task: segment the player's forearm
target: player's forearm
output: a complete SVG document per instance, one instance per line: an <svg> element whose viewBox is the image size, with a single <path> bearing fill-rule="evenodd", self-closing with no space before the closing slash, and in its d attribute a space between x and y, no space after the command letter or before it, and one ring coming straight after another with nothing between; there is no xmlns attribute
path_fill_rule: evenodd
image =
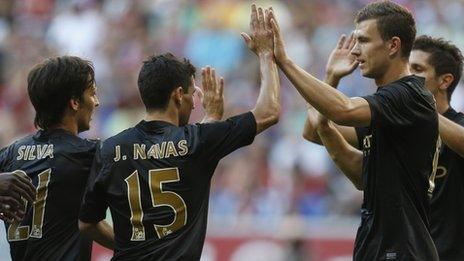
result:
<svg viewBox="0 0 464 261"><path fill-rule="evenodd" d="M439 128L440 136L443 142L450 148L457 153L462 157L464 157L464 128L461 126L449 120L441 115L439 115Z"/></svg>
<svg viewBox="0 0 464 261"><path fill-rule="evenodd" d="M303 137L307 140L317 144L322 145L322 142L317 131L318 126L320 117L325 117L321 115L320 114L320 113L310 105L308 105L307 117L305 123L303 133ZM340 78L339 80L336 76L335 78L331 73L327 73L324 82L331 86L335 88L337 88Z"/></svg>
<svg viewBox="0 0 464 261"><path fill-rule="evenodd" d="M326 148L331 158L344 174L354 185L358 190L363 190L362 181L362 164L363 156L362 152L358 150L352 146L346 141L342 135L332 124L333 123L328 122L328 123L319 125L317 131L321 140L323 144Z"/></svg>
<svg viewBox="0 0 464 261"><path fill-rule="evenodd" d="M325 77L324 82L334 88L337 88L339 84L340 80L340 78L336 77L332 74L329 72L327 72Z"/></svg>
<svg viewBox="0 0 464 261"><path fill-rule="evenodd" d="M90 237L99 244L109 249L113 250L115 245L113 228L105 221L104 220L97 223L96 224L90 223L85 223L81 221L79 221L79 228L82 233L84 233Z"/></svg>
<svg viewBox="0 0 464 261"><path fill-rule="evenodd" d="M349 97L325 83L319 80L305 71L290 60L286 60L286 62L280 64L280 67L287 77L292 83L307 102L308 102L313 106L321 113L331 120L340 124L344 124L346 120L345 118L350 109L351 101Z"/></svg>
<svg viewBox="0 0 464 261"><path fill-rule="evenodd" d="M319 113L312 107L310 107L307 112L307 116L304 127L303 134L303 138L309 141L317 144L322 145L322 143L318 133L317 134L317 129Z"/></svg>
<svg viewBox="0 0 464 261"><path fill-rule="evenodd" d="M256 105L252 111L257 122L257 133L258 133L278 122L280 111L280 85L277 67L274 60L272 52L268 53L259 54L261 82L260 90Z"/></svg>

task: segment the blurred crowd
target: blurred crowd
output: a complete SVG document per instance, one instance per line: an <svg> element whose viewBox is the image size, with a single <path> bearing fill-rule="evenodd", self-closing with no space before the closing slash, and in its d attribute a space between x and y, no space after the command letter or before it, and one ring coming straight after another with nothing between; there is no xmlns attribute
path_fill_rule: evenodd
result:
<svg viewBox="0 0 464 261"><path fill-rule="evenodd" d="M187 57L199 68L211 64L225 79L226 117L252 109L259 90L259 71L257 59L246 47L240 35L242 31L248 31L250 2L229 0L2 0L0 4L0 135L0 146L6 146L17 138L34 131L33 121L34 113L27 94L27 73L34 64L49 56L68 54L81 56L92 61L95 66L100 105L92 122L92 128L82 136L107 138L138 122L144 113L137 89L137 76L143 60L149 55L170 52L180 57ZM212 220L231 219L244 215L254 220L277 222L288 215L306 218L358 215L362 197L331 162L324 148L304 141L301 134L306 115L306 104L286 79L282 78L282 111L280 123L256 138L254 144L238 151L221 161L213 180L210 209ZM290 55L300 66L322 78L328 55L342 33L349 34L353 27L354 15L359 8L370 1L364 0L285 0L279 1L255 1L264 7L273 6L279 19ZM437 0L397 0L412 10L417 20L419 34L429 34L449 39L464 50L464 24L461 19L464 12L464 0L441 1ZM375 84L356 71L341 82L340 89L349 96L365 95L375 91ZM458 111L464 108L463 86L457 88L452 103ZM190 121L197 122L204 114L198 102ZM200 85L199 74L196 82Z"/></svg>

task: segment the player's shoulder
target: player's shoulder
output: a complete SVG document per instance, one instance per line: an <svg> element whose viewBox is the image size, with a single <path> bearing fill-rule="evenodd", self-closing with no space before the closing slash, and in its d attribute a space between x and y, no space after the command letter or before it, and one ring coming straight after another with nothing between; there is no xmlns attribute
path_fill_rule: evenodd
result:
<svg viewBox="0 0 464 261"><path fill-rule="evenodd" d="M34 134L31 134L18 139L17 139L10 144L0 150L0 154L2 157L3 158L7 158L12 156L14 151L17 151L19 147L24 146L30 146L34 144L35 143L33 138Z"/></svg>
<svg viewBox="0 0 464 261"><path fill-rule="evenodd" d="M410 101L417 105L423 104L430 109L436 108L436 102L433 95L425 86L425 78L414 75L409 75L389 84L389 88L385 88L395 95L401 97L403 101Z"/></svg>
<svg viewBox="0 0 464 261"><path fill-rule="evenodd" d="M419 93L424 93L424 94L428 93L425 87L425 79L422 77L417 76L413 75L408 75L390 83L383 86L380 90L398 94Z"/></svg>
<svg viewBox="0 0 464 261"><path fill-rule="evenodd" d="M106 151L108 148L113 147L117 145L119 145L130 142L134 139L136 135L136 131L135 127L131 127L124 130L108 138L102 142L102 151Z"/></svg>
<svg viewBox="0 0 464 261"><path fill-rule="evenodd" d="M58 153L83 153L87 152L91 153L95 153L95 151L100 145L100 140L98 139L83 138L66 131L62 130L56 130L52 132L38 131L32 138L38 143L46 143L54 145L54 150Z"/></svg>

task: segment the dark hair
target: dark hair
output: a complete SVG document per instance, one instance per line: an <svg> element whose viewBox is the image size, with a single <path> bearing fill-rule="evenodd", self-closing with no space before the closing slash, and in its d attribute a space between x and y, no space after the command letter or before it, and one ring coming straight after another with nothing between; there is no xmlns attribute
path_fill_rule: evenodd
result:
<svg viewBox="0 0 464 261"><path fill-rule="evenodd" d="M188 88L191 83L191 76L194 76L196 69L187 59L180 60L170 53L151 56L145 61L144 61L138 77L138 85L141 98L147 110L165 110L169 102L169 98L173 90L178 87L181 86L185 92L188 92Z"/></svg>
<svg viewBox="0 0 464 261"><path fill-rule="evenodd" d="M417 38L414 43L413 50L418 50L423 51L430 54L429 58L427 62L434 68L437 76L439 76L448 73L453 74L454 80L447 89L447 97L449 102L451 100L451 96L460 80L462 74L463 66L463 62L464 58L459 48L447 41L442 38L435 38L426 35L422 35Z"/></svg>
<svg viewBox="0 0 464 261"><path fill-rule="evenodd" d="M44 129L48 129L54 125L60 123L64 114L70 99L81 99L85 90L93 85L95 81L94 69L91 62L74 56L61 56L44 60L42 63L35 65L28 75L28 91L29 97L35 109L36 113L34 122L35 126Z"/></svg>
<svg viewBox="0 0 464 261"><path fill-rule="evenodd" d="M375 19L377 22L377 27L381 37L384 41L388 41L393 37L399 37L401 41L401 56L408 58L412 48L416 33L415 21L411 13L406 8L391 1L377 1L369 4L362 8L357 14L355 19L355 23L359 23L366 20Z"/></svg>

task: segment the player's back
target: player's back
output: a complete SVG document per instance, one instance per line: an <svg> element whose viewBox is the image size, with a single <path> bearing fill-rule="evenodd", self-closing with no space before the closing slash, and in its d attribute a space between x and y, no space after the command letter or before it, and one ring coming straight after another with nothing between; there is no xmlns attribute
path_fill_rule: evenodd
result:
<svg viewBox="0 0 464 261"><path fill-rule="evenodd" d="M101 169L94 183L94 188L87 193L81 213L80 219L85 222L96 222L103 217L106 204L110 208L113 221L116 244L114 260L199 260L206 233L210 180L220 159L237 148L250 144L256 132L256 122L251 112L231 118L227 121L208 124L187 125L180 127L161 121L143 121L131 128L107 140L103 144L101 155ZM100 218L94 220L95 215Z"/></svg>
<svg viewBox="0 0 464 261"><path fill-rule="evenodd" d="M81 236L78 229L78 217L79 209L98 143L80 138L64 130L57 129L49 131L40 130L36 134L28 136L15 142L7 148L3 149L0 155L1 172L20 172L30 177L37 190L36 201L32 204L28 204L25 218L18 224L6 224L7 236L10 246L12 260L90 260L91 241Z"/></svg>

